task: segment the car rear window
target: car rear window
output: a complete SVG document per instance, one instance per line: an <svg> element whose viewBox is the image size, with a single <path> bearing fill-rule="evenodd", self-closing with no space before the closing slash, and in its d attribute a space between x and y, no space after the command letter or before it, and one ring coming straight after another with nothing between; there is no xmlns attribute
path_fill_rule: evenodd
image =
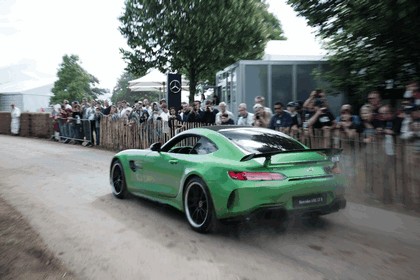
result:
<svg viewBox="0 0 420 280"><path fill-rule="evenodd" d="M229 139L235 144L244 150L250 153L262 153L281 150L284 151L306 149L302 144L290 137L284 135L275 131L271 132L267 132L267 130L261 131L254 129L245 129L237 130L219 130L219 134L220 133Z"/></svg>

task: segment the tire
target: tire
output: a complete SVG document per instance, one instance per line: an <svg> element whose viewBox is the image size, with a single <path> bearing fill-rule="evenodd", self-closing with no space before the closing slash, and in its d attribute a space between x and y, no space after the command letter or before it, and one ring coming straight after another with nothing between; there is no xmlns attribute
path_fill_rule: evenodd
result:
<svg viewBox="0 0 420 280"><path fill-rule="evenodd" d="M186 186L184 193L184 211L188 222L192 229L200 233L207 233L214 229L217 221L211 197L207 187L203 180L199 178L194 178L189 180Z"/></svg>
<svg viewBox="0 0 420 280"><path fill-rule="evenodd" d="M125 176L122 164L119 160L117 160L113 162L110 175L111 186L112 192L114 196L120 199L122 199L126 197L128 193L127 189Z"/></svg>

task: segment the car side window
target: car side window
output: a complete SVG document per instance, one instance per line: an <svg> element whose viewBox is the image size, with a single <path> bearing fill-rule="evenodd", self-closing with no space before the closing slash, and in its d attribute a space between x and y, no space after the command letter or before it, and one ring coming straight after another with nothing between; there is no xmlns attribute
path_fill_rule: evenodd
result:
<svg viewBox="0 0 420 280"><path fill-rule="evenodd" d="M173 141L167 145L166 144L162 151L170 153L189 154L194 146L198 141L199 137L192 135L177 139Z"/></svg>
<svg viewBox="0 0 420 280"><path fill-rule="evenodd" d="M212 142L208 139L203 137L199 139L199 140L193 148L190 153L191 154L198 154L200 155L212 153L216 151L217 151L217 146Z"/></svg>

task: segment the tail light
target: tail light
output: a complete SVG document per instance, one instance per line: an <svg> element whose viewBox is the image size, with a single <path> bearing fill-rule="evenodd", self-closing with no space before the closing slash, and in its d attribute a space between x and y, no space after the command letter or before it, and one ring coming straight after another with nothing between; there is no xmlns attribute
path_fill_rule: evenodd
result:
<svg viewBox="0 0 420 280"><path fill-rule="evenodd" d="M283 180L287 177L286 176L280 173L260 172L245 172L229 171L228 173L230 177L231 178L235 180L248 181L266 181Z"/></svg>
<svg viewBox="0 0 420 280"><path fill-rule="evenodd" d="M327 174L340 174L341 172L341 170L339 166L339 156L337 155L330 157L332 164L334 165L330 166L324 167L324 169Z"/></svg>

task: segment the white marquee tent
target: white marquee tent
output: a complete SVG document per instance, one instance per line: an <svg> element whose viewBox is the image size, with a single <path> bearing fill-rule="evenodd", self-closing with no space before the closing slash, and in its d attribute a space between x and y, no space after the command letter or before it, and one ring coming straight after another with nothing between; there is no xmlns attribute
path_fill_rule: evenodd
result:
<svg viewBox="0 0 420 280"><path fill-rule="evenodd" d="M158 69L153 69L144 76L134 80L129 81L129 89L134 92L151 91L156 91L160 92L160 95L166 96L167 79L167 75L162 73ZM189 87L188 89L189 82L183 76L182 81L182 99L184 102L185 98L188 102Z"/></svg>

